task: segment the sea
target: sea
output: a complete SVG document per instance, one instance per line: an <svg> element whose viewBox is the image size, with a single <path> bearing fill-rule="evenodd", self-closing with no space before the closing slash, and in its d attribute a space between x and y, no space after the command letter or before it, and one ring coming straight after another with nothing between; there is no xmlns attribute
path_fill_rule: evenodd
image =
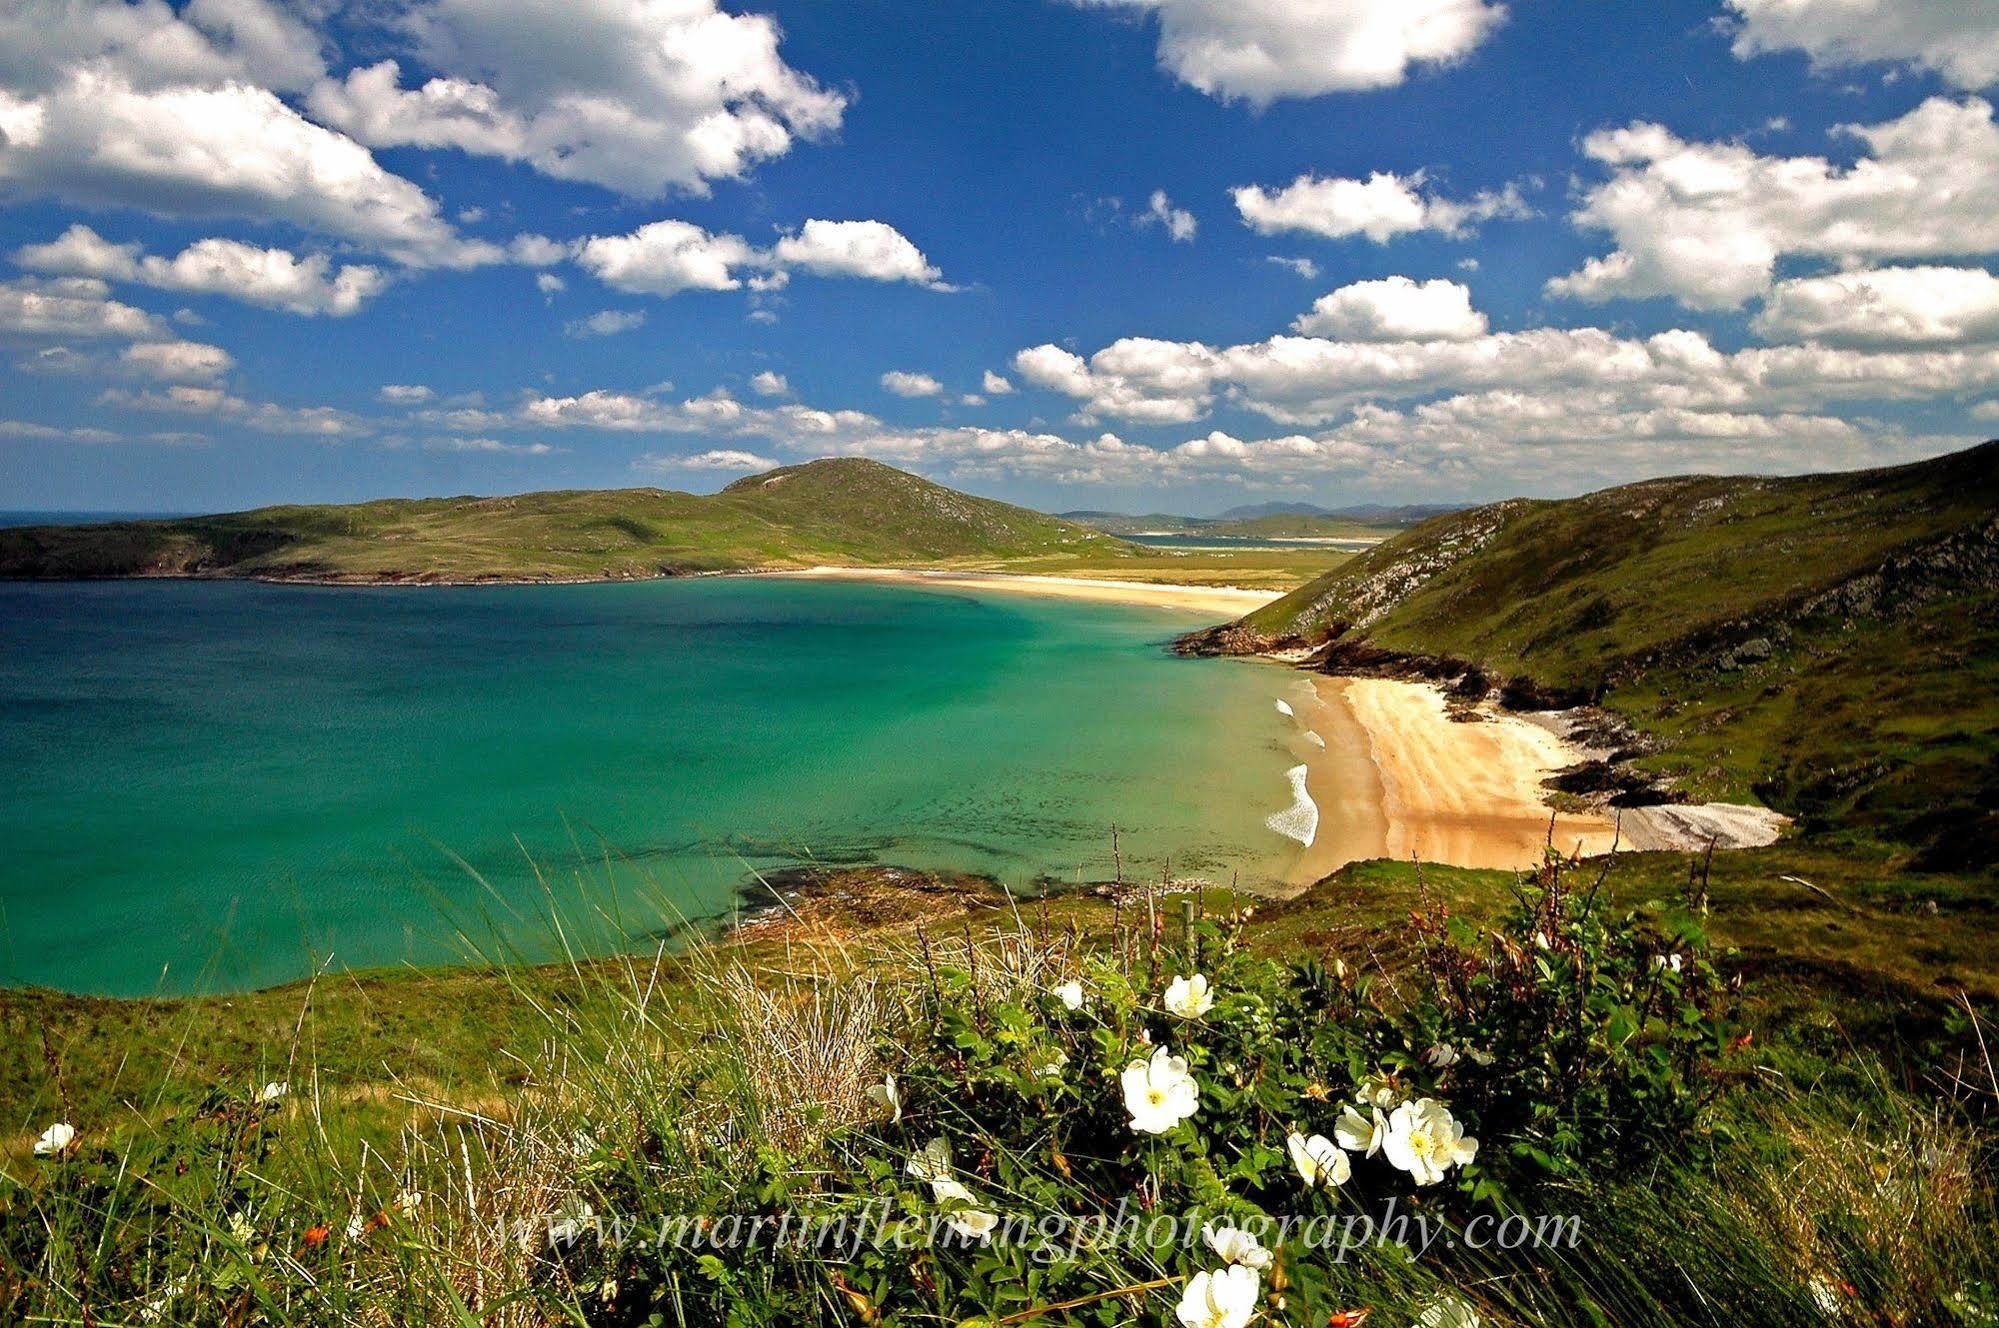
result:
<svg viewBox="0 0 1999 1328"><path fill-rule="evenodd" d="M1291 804L1285 718L1272 704L1295 680L1268 664L1173 657L1170 639L1204 620L1183 611L946 588L745 577L566 586L324 588L197 580L0 585L0 982L115 995L238 991L337 970L552 957L655 945L766 896L771 873L802 865L889 864L987 874L1018 890L1123 877L1255 882L1280 876L1299 847L1264 822Z"/></svg>

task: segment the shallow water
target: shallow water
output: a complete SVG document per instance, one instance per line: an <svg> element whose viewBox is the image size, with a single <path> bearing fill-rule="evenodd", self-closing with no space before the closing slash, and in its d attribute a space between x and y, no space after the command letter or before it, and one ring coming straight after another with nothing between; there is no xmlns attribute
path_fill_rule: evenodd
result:
<svg viewBox="0 0 1999 1328"><path fill-rule="evenodd" d="M801 861L877 861L988 872L1017 885L1043 874L1107 878L1115 824L1128 875L1157 875L1169 853L1175 875L1278 874L1297 848L1263 822L1289 803L1281 671L1243 662L1173 659L1162 645L1196 621L1177 611L887 585L708 578L623 585L347 590L183 581L0 586L0 979L111 993L241 988L299 977L329 959L337 968L448 961L501 944L533 959L552 952L541 910L617 915L616 930L643 934L726 909L749 870ZM610 923L577 928L595 946Z"/></svg>

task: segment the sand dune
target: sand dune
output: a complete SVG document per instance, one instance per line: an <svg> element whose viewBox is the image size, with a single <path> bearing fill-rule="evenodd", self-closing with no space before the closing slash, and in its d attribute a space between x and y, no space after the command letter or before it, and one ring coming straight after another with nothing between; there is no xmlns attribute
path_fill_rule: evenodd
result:
<svg viewBox="0 0 1999 1328"><path fill-rule="evenodd" d="M806 578L878 581L1025 594L1086 601L1123 603L1181 609L1222 620L1240 616L1279 598L1282 592L1238 588L1129 581L1070 576L1041 576L1011 573L829 566L794 571L772 572L765 575Z"/></svg>

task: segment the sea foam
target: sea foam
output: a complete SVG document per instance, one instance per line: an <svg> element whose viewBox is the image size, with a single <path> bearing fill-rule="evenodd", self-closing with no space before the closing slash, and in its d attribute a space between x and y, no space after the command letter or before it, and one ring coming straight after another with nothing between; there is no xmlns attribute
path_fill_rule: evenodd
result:
<svg viewBox="0 0 1999 1328"><path fill-rule="evenodd" d="M1286 772L1293 791L1293 802L1290 807L1267 818L1266 825L1269 829L1294 840L1309 848L1315 841L1320 821L1320 810L1307 792L1308 766L1297 765Z"/></svg>
<svg viewBox="0 0 1999 1328"><path fill-rule="evenodd" d="M1288 702L1282 699L1277 699L1274 704L1277 712L1287 717L1295 717L1293 708Z"/></svg>

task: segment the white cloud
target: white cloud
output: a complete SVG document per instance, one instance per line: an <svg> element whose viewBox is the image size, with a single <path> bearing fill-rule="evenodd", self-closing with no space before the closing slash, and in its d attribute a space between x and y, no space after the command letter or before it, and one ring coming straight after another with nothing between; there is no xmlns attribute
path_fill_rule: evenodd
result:
<svg viewBox="0 0 1999 1328"><path fill-rule="evenodd" d="M689 456L646 454L633 463L635 469L663 472L685 470L715 470L753 472L775 469L783 463L749 451L729 449L713 449Z"/></svg>
<svg viewBox="0 0 1999 1328"><path fill-rule="evenodd" d="M484 437L460 438L445 437L427 440L424 444L425 450L449 452L499 454L521 456L548 456L564 450L543 442L515 443Z"/></svg>
<svg viewBox="0 0 1999 1328"><path fill-rule="evenodd" d="M1468 55L1505 18L1505 7L1483 0L1201 0L1077 0L1087 6L1135 9L1156 14L1160 24L1159 63L1182 81L1220 100L1240 99L1261 107L1277 99L1392 87L1406 80L1413 67L1449 64Z"/></svg>
<svg viewBox="0 0 1999 1328"><path fill-rule="evenodd" d="M217 387L176 385L159 392L133 392L113 388L100 395L101 404L132 410L215 417L257 432L339 438L369 433L369 425L346 412L326 406L298 407L246 400Z"/></svg>
<svg viewBox="0 0 1999 1328"><path fill-rule="evenodd" d="M1999 341L1999 279L1984 269L1920 266L1855 271L1782 281L1773 288L1752 325L1765 338L1800 340L1839 346L1934 346Z"/></svg>
<svg viewBox="0 0 1999 1328"><path fill-rule="evenodd" d="M711 179L740 177L756 162L784 155L797 137L814 137L839 127L846 100L788 66L778 54L779 30L769 16L727 13L711 0L573 0L554 6L534 0L433 0L410 7L396 25L412 36L423 64L440 74L415 88L404 88L399 63L389 59L317 86L308 103L317 116L374 146L448 147L520 161L556 178L595 182L632 196L654 196L673 188L704 194Z"/></svg>
<svg viewBox="0 0 1999 1328"><path fill-rule="evenodd" d="M15 253L14 260L25 268L46 273L100 278L186 293L216 294L293 313L351 315L389 284L390 276L372 265L348 265L335 271L323 253L301 258L284 249L259 247L219 237L197 241L172 259L144 254L140 244L113 244L80 222L49 243L24 247Z"/></svg>
<svg viewBox="0 0 1999 1328"><path fill-rule="evenodd" d="M85 278L38 279L26 278L0 284L0 334L70 338L166 339L169 335L163 321L139 308L110 299L108 286L100 280Z"/></svg>
<svg viewBox="0 0 1999 1328"><path fill-rule="evenodd" d="M1302 334L1358 342L1431 341L1463 341L1483 336L1487 330L1486 316L1472 309L1469 290L1460 283L1439 279L1417 282L1400 275L1351 284L1318 299L1310 312L1294 322L1294 330Z"/></svg>
<svg viewBox="0 0 1999 1328"><path fill-rule="evenodd" d="M1267 256L1267 262L1284 268L1295 275L1308 280L1316 279L1319 275L1320 270L1317 263L1309 257L1273 256Z"/></svg>
<svg viewBox="0 0 1999 1328"><path fill-rule="evenodd" d="M553 295L566 289L566 282L558 275L548 272L541 272L536 274L535 279L537 289L545 295Z"/></svg>
<svg viewBox="0 0 1999 1328"><path fill-rule="evenodd" d="M808 219L797 234L780 238L771 253L771 262L780 270L801 270L820 277L849 277L880 281L906 281L938 287L942 276L917 247L893 227L878 221L835 221Z"/></svg>
<svg viewBox="0 0 1999 1328"><path fill-rule="evenodd" d="M0 183L18 193L54 195L78 203L132 208L173 216L233 215L288 222L309 231L338 237L413 266L466 266L498 259L495 247L461 239L441 217L436 203L414 184L384 170L363 146L303 118L268 89L241 84L141 89L114 70L80 69L47 93L24 97L0 88Z"/></svg>
<svg viewBox="0 0 1999 1328"><path fill-rule="evenodd" d="M385 403L400 405L414 405L430 401L436 396L433 388L423 385L387 384L378 389L378 398Z"/></svg>
<svg viewBox="0 0 1999 1328"><path fill-rule="evenodd" d="M763 397L781 397L790 395L791 387L785 376L774 371L765 370L755 374L749 381L751 390Z"/></svg>
<svg viewBox="0 0 1999 1328"><path fill-rule="evenodd" d="M234 359L220 347L195 342L177 341L140 343L127 348L119 358L125 367L144 376L171 382L202 382L219 378L233 366Z"/></svg>
<svg viewBox="0 0 1999 1328"><path fill-rule="evenodd" d="M1230 191L1244 223L1263 235L1298 231L1336 239L1362 235L1377 243L1386 243L1397 235L1428 230L1458 238L1478 223L1497 217L1519 217L1530 215L1516 185L1497 192L1483 192L1466 201L1453 201L1425 193L1422 171L1407 176L1375 171L1367 180L1303 175L1278 191L1267 191L1259 186L1242 186Z"/></svg>
<svg viewBox="0 0 1999 1328"><path fill-rule="evenodd" d="M896 395L907 398L933 397L942 393L944 387L937 379L925 373L895 370L886 372L880 376L881 387Z"/></svg>
<svg viewBox="0 0 1999 1328"><path fill-rule="evenodd" d="M576 261L605 284L626 292L670 296L685 290L733 290L742 284L734 269L752 262L756 251L741 237L727 234L713 235L688 222L664 219L641 227L628 235L591 237L580 245Z"/></svg>
<svg viewBox="0 0 1999 1328"><path fill-rule="evenodd" d="M1026 349L1015 356L1014 367L1027 382L1084 400L1086 417L1106 415L1142 423L1159 424L1185 423L1200 418L1210 408L1219 372L1216 354L1201 343L1180 343L1147 338L1125 338L1111 344L1087 360L1057 346L1045 345Z"/></svg>
<svg viewBox="0 0 1999 1328"><path fill-rule="evenodd" d="M982 390L989 395L1010 395L1015 389L1013 383L1002 375L990 370L985 370L982 379Z"/></svg>
<svg viewBox="0 0 1999 1328"><path fill-rule="evenodd" d="M564 334L572 338L582 338L611 336L638 329L646 322L646 313L641 310L603 310L586 317L565 322Z"/></svg>
<svg viewBox="0 0 1999 1328"><path fill-rule="evenodd" d="M69 69L86 63L117 68L142 86L251 82L287 91L301 89L323 74L318 34L296 16L263 0L190 0L178 13L163 0L15 0L0 11L0 84L45 91L61 82Z"/></svg>
<svg viewBox="0 0 1999 1328"><path fill-rule="evenodd" d="M746 285L764 292L784 286L794 270L822 277L842 277L890 282L914 281L939 290L950 289L915 245L892 227L877 221L829 221L808 220L797 234L782 236L770 250L759 250L737 234L712 234L684 220L653 221L626 235L591 237L575 246L576 261L597 278L619 290L667 297L686 290L735 290Z"/></svg>
<svg viewBox="0 0 1999 1328"><path fill-rule="evenodd" d="M1616 250L1547 285L1549 293L1589 300L1667 295L1695 308L1732 309L1769 289L1778 258L1791 255L1856 265L1885 259L1950 257L1999 251L1999 130L1987 101L1932 98L1894 122L1841 129L1866 149L1850 170L1819 157L1767 158L1738 143L1689 143L1659 125L1642 123L1593 134L1584 142L1587 155L1611 168L1610 179L1590 189L1574 219L1579 226L1609 231Z"/></svg>
<svg viewBox="0 0 1999 1328"><path fill-rule="evenodd" d="M1197 220L1191 212L1174 206L1164 190L1154 190L1149 199L1147 210L1138 217L1137 224L1142 227L1153 225L1162 226L1174 242L1192 243L1199 229Z"/></svg>
<svg viewBox="0 0 1999 1328"><path fill-rule="evenodd" d="M1733 44L1735 56L1745 59L1767 52L1801 50L1818 66L1834 67L1879 62L1904 63L1935 71L1958 88L1975 91L1999 80L1999 11L1983 0L1725 0L1739 20Z"/></svg>

